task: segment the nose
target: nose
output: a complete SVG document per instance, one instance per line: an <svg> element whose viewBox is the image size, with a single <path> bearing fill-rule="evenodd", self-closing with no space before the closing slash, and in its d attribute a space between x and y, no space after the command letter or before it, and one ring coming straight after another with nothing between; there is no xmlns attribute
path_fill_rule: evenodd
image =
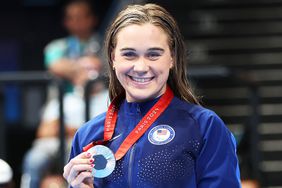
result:
<svg viewBox="0 0 282 188"><path fill-rule="evenodd" d="M139 58L141 59L137 59L139 60L135 62L133 70L140 73L144 73L148 71L149 70L149 66L147 64L146 60L143 58Z"/></svg>

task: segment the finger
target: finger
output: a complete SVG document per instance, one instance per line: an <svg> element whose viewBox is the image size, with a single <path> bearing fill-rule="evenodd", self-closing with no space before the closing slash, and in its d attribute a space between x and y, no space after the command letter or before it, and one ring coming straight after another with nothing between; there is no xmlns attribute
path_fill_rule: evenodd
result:
<svg viewBox="0 0 282 188"><path fill-rule="evenodd" d="M92 178L86 178L84 181L85 183L89 185L94 184L94 180L93 173L91 177Z"/></svg>
<svg viewBox="0 0 282 188"><path fill-rule="evenodd" d="M81 164L73 166L68 176L67 175L67 180L68 182L72 182L75 178L76 179L79 174L83 172L88 172L92 173L93 165L91 164L92 165L86 164Z"/></svg>
<svg viewBox="0 0 282 188"><path fill-rule="evenodd" d="M68 164L64 167L64 171L63 175L66 180L70 173L70 172L74 165L81 164L89 164L89 165L93 163L94 161L94 159L92 158L90 153L88 152L84 152L80 154L74 158L70 160Z"/></svg>
<svg viewBox="0 0 282 188"><path fill-rule="evenodd" d="M71 182L70 184L74 187L78 186L79 185L83 184L84 180L88 185L94 184L93 183L92 173L90 172L85 171L80 173L79 173L77 177L72 181Z"/></svg>

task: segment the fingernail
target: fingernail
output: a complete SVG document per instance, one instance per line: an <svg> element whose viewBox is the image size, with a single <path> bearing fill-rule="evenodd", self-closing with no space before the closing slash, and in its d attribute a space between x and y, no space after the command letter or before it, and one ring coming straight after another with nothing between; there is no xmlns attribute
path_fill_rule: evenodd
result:
<svg viewBox="0 0 282 188"><path fill-rule="evenodd" d="M95 165L96 164L91 164L91 167L94 167Z"/></svg>
<svg viewBox="0 0 282 188"><path fill-rule="evenodd" d="M90 162L91 163L95 160L91 159Z"/></svg>
<svg viewBox="0 0 282 188"><path fill-rule="evenodd" d="M86 154L88 158L89 157L92 155L89 153Z"/></svg>

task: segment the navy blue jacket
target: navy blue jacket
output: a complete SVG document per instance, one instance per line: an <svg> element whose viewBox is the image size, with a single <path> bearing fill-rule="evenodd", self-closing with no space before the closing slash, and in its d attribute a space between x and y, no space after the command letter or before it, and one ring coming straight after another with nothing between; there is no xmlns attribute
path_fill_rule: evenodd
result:
<svg viewBox="0 0 282 188"><path fill-rule="evenodd" d="M95 178L94 183L94 188L201 188L240 188L240 181L235 139L223 122L214 112L198 105L189 104L174 97L168 107L137 142L131 147L127 153L121 160L117 161L116 167L111 175L103 179ZM150 108L156 103L158 99L153 100L141 103L129 103L125 101L121 104L118 114L118 118L114 136L122 135L107 145L114 153L126 137L133 129ZM105 114L101 114L88 122L79 129L74 138L70 159L81 153L84 146L95 140L102 140L105 118Z"/></svg>

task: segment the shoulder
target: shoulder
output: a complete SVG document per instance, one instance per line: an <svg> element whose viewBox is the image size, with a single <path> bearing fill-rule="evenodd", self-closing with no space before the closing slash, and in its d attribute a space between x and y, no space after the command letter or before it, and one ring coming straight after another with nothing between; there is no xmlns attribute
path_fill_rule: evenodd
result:
<svg viewBox="0 0 282 188"><path fill-rule="evenodd" d="M87 122L82 126L78 129L77 134L81 134L83 135L87 134L91 132L95 129L97 129L103 125L104 125L105 118L106 116L106 112L103 113L95 117Z"/></svg>
<svg viewBox="0 0 282 188"><path fill-rule="evenodd" d="M217 114L213 111L210 109L204 107L200 105L189 103L185 101L180 100L179 98L175 97L172 102L172 105L175 110L181 111L187 115L190 116L197 121L199 121L204 119L208 119L210 118L215 117L219 118Z"/></svg>
<svg viewBox="0 0 282 188"><path fill-rule="evenodd" d="M92 41L96 41L101 42L102 41L102 37L101 34L100 34L97 32L96 32L92 34L91 39Z"/></svg>
<svg viewBox="0 0 282 188"><path fill-rule="evenodd" d="M105 113L102 114L94 118L87 122L78 129L72 141L72 146L70 155L70 159L76 156L83 151L83 147L84 147L90 143L95 140L101 140L103 137L104 123L105 117Z"/></svg>
<svg viewBox="0 0 282 188"><path fill-rule="evenodd" d="M178 111L193 119L197 127L203 136L204 136L212 129L216 130L227 131L228 133L228 130L225 124L221 118L212 110L204 107L203 106L190 103L183 101L178 98L175 97L173 101L174 105L173 104L173 108Z"/></svg>
<svg viewBox="0 0 282 188"><path fill-rule="evenodd" d="M94 33L91 37L87 44L88 48L87 46L88 53L90 53L99 54L99 53L101 50L103 42L102 39L98 33Z"/></svg>
<svg viewBox="0 0 282 188"><path fill-rule="evenodd" d="M87 122L78 129L75 135L73 140L73 144L80 148L82 150L83 147L91 142L96 139L102 139L99 137L103 136L104 124L106 113L103 113L99 115Z"/></svg>
<svg viewBox="0 0 282 188"><path fill-rule="evenodd" d="M54 49L62 49L67 47L67 38L58 38L60 39L55 39L50 42L46 45L45 50L46 51Z"/></svg>

